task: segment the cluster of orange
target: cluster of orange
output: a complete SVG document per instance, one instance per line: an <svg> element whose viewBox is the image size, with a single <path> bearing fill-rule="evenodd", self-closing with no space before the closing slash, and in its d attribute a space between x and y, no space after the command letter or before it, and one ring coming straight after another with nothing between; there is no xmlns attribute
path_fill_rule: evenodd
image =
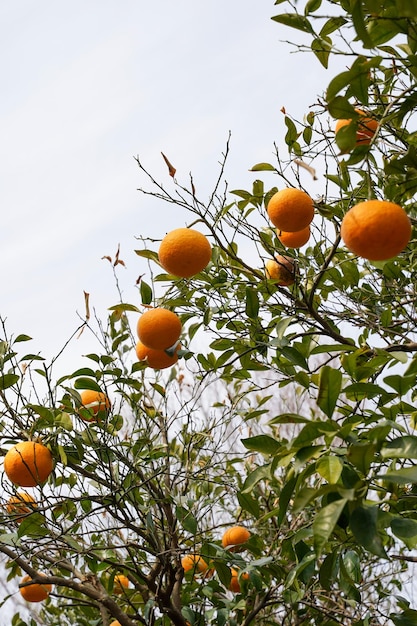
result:
<svg viewBox="0 0 417 626"><path fill-rule="evenodd" d="M172 311L160 307L150 309L140 316L137 325L137 333L139 340L136 346L137 359L144 362L152 368L158 370L170 367L178 361L178 351L182 348L178 341L183 327L178 316ZM211 258L211 246L206 236L196 230L188 228L178 228L168 233L161 242L158 253L158 258L161 265L169 274L181 278L189 278L201 272L208 264Z"/></svg>
<svg viewBox="0 0 417 626"><path fill-rule="evenodd" d="M293 188L285 188L275 193L268 202L267 211L269 218L276 228L278 239L288 248L299 248L306 244L310 237L310 225L314 216L314 206L312 198L304 191ZM267 260L265 266L266 276L276 282L280 286L289 286L294 283L296 274L296 264L293 258L277 253L273 259Z"/></svg>
<svg viewBox="0 0 417 626"><path fill-rule="evenodd" d="M44 483L52 473L54 465L52 455L48 447L38 441L22 441L12 446L7 452L4 458L4 471L9 480L18 487L35 487ZM79 410L80 416L87 421L93 421L102 412L110 410L111 403L105 393L89 390L81 392L81 406ZM37 509L38 505L34 497L26 491L18 490L15 495L11 496L6 505L6 510L16 523L20 524L24 518ZM46 583L30 582L32 578L27 574L20 582L20 593L27 602L40 602L47 598L52 589L51 585ZM126 586L122 575L120 579L115 579L115 593L120 593L119 589L120 585ZM40 579L43 574L39 574Z"/></svg>
<svg viewBox="0 0 417 626"><path fill-rule="evenodd" d="M53 459L50 451L44 444L34 441L24 441L14 445L9 449L4 458L4 471L11 482L20 487L34 487L45 482L53 470ZM34 498L25 491L19 491L10 498L6 506L7 512L14 517L15 522L20 524L24 518L37 508L37 504ZM27 574L21 581L20 593L25 600L31 602L40 602L47 598L52 589L52 585L45 583L31 582L32 578Z"/></svg>
<svg viewBox="0 0 417 626"><path fill-rule="evenodd" d="M386 261L398 255L407 245L411 239L412 228L410 220L402 207L390 201L372 199L354 205L345 215L341 224L341 238L348 249L358 256L371 261ZM278 239L288 247L297 248L307 244L310 234L310 225L314 216L314 207L312 198L304 191L294 188L284 188L273 195L267 206L267 212L270 220L277 229ZM274 259L266 261L265 268L267 277L275 280L278 286L287 286L293 284L295 280L296 269L295 260L287 256L277 254ZM355 109L360 118L357 124L356 145L370 145L378 128L378 122L359 109ZM336 124L335 131L336 133L354 121L350 119L339 119Z"/></svg>
<svg viewBox="0 0 417 626"><path fill-rule="evenodd" d="M371 261L385 261L397 256L407 245L410 241L412 229L410 220L402 207L389 201L375 199L359 203L352 207L344 216L341 226L341 236L347 248L356 255ZM356 135L356 146L371 144L378 129L378 122L360 109L355 109L358 116ZM353 123L353 119L338 119L334 128L336 134L345 127Z"/></svg>
<svg viewBox="0 0 417 626"><path fill-rule="evenodd" d="M222 546L233 552L242 550L244 545L250 539L250 533L244 526L234 526L229 529L223 534L222 541ZM183 557L181 561L182 566L185 572L192 572L195 576L202 575L203 577L212 576L215 570L205 561L201 555L197 554L190 554ZM246 572L240 572L231 566L231 578L229 586L229 590L235 593L240 593L241 589L240 584L240 580L248 580L250 575Z"/></svg>

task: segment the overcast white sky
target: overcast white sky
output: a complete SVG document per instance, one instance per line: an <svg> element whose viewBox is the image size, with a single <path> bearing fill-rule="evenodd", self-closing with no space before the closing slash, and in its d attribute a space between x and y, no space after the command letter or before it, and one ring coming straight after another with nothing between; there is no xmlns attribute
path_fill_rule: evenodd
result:
<svg viewBox="0 0 417 626"><path fill-rule="evenodd" d="M208 194L218 173L218 162L230 130L232 134L231 153L227 174L231 189L250 187L255 176L247 171L254 163L272 158L274 140L282 143L285 130L281 107L300 117L326 84L318 64L298 55L289 55L289 47L279 42L292 33L269 19L278 11L272 0L220 0L202 1L80 0L68 2L21 0L0 3L1 150L0 154L2 227L0 233L2 264L0 315L6 318L9 333L26 333L34 338L30 351L41 350L47 357L55 354L79 323L77 311L83 313L83 290L89 292L100 317L106 317L106 308L117 301L109 264L100 257L114 254L119 243L128 270L119 272L128 302L135 296L135 277L147 271L146 265L134 253L137 235L161 237L170 229L185 225L185 216L174 213L171 207L144 197L137 190L141 183L133 156L138 155L157 177L168 180L160 152L165 151L184 181L191 170L201 195ZM88 350L85 336L73 348L75 356ZM321 193L319 183L310 192Z"/></svg>

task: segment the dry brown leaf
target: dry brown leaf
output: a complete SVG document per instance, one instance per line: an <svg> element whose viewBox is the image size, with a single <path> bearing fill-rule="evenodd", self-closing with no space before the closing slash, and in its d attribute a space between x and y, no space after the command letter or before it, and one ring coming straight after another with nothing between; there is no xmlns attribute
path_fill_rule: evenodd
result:
<svg viewBox="0 0 417 626"><path fill-rule="evenodd" d="M294 159L294 163L300 167L304 168L305 169L312 175L313 179L313 180L317 180L316 171L315 169L302 161L303 160L298 159Z"/></svg>
<svg viewBox="0 0 417 626"><path fill-rule="evenodd" d="M169 175L174 178L176 171L175 167L171 164L167 157L165 156L163 152L161 152L163 158L168 168L169 174Z"/></svg>

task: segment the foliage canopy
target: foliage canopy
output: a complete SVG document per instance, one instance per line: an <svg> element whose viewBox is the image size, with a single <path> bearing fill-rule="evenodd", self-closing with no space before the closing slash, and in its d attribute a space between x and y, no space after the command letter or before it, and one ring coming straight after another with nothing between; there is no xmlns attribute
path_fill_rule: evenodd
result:
<svg viewBox="0 0 417 626"><path fill-rule="evenodd" d="M9 581L25 574L54 588L39 610L37 619L46 624L163 624L190 625L219 624L411 625L417 623L417 611L401 593L405 573L417 543L417 449L415 395L417 373L415 232L408 247L395 258L376 263L355 257L340 241L342 216L356 203L376 198L398 203L416 224L417 152L414 111L417 101L417 2L413 0L311 0L301 3L277 0L280 12L271 19L300 34L299 50L310 51L325 68L340 56L348 67L334 77L301 122L283 111L285 149L275 148L275 162L256 163L251 170L259 177L250 189L222 190L228 144L219 178L208 201L200 200L193 179L181 185L169 160L167 183L159 183L137 158L144 193L187 210L193 226L208 235L214 251L209 265L197 275L183 280L161 272L153 240L143 239L137 254L149 262L149 273L139 283L140 305L121 301L111 307L107 327L98 338L102 346L72 373L56 381L41 357L21 350L31 338L23 334L0 341L0 383L2 452L21 440L41 439L53 453L56 469L47 483L32 490L37 505L13 516L5 505L1 518L0 551L6 558ZM182 320L180 360L167 374L154 372L134 358L136 318L151 304L174 310ZM285 249L268 219L266 208L270 197L285 186L309 191L309 180L324 170L322 196L316 199L310 241L300 249ZM297 262L296 283L286 288L265 277L265 264L276 252L292 256ZM83 412L80 391L88 389L108 394L112 410L98 412L96 421ZM238 523L250 530L250 538L237 552L221 545L222 532ZM378 123L371 143L357 145L358 107ZM188 554L210 569L184 571L180 561ZM17 491L3 478L4 503ZM352 119L334 137L336 119ZM129 588L114 585L121 573L130 580ZM16 613L13 626L27 623Z"/></svg>

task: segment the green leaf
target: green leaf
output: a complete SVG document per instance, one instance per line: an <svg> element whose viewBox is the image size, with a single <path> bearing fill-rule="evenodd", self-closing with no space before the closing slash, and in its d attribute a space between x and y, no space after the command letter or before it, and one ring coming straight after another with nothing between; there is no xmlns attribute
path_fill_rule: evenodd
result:
<svg viewBox="0 0 417 626"><path fill-rule="evenodd" d="M90 378L89 378L82 377L77 379L74 383L74 385L75 389L86 390L91 390L99 392L102 392L102 390L96 381Z"/></svg>
<svg viewBox="0 0 417 626"><path fill-rule="evenodd" d="M415 387L416 378L414 375L410 376L396 375L391 375L384 378L384 382L396 391L400 396L404 396L409 391Z"/></svg>
<svg viewBox="0 0 417 626"><path fill-rule="evenodd" d="M366 507L360 506L353 510L350 516L349 525L354 536L358 543L371 553L383 558L388 558L386 553L380 536L378 533L377 527L378 507Z"/></svg>
<svg viewBox="0 0 417 626"><path fill-rule="evenodd" d="M326 22L320 31L319 36L324 37L340 29L348 21L343 17L330 17Z"/></svg>
<svg viewBox="0 0 417 626"><path fill-rule="evenodd" d="M333 456L327 456L322 458L317 462L316 467L317 472L325 479L328 483L333 484L337 483L341 475L343 467L343 462L339 457Z"/></svg>
<svg viewBox="0 0 417 626"><path fill-rule="evenodd" d="M120 313L127 312L135 312L139 313L141 311L134 305L133 305L125 303L119 303L121 304L111 306L108 310L113 311L120 315Z"/></svg>
<svg viewBox="0 0 417 626"><path fill-rule="evenodd" d="M380 453L383 459L392 458L417 459L417 436L407 435L406 436L400 437L386 443L381 449Z"/></svg>
<svg viewBox="0 0 417 626"><path fill-rule="evenodd" d="M395 626L416 626L417 622L417 610L410 609L406 609L400 614L390 614L390 618Z"/></svg>
<svg viewBox="0 0 417 626"><path fill-rule="evenodd" d="M249 171L257 172L258 171L276 171L276 168L272 165L268 163L262 162L253 166Z"/></svg>
<svg viewBox="0 0 417 626"><path fill-rule="evenodd" d="M340 516L348 500L344 498L334 501L321 509L315 517L313 521L313 532L315 549L318 555L321 553L335 527Z"/></svg>
<svg viewBox="0 0 417 626"><path fill-rule="evenodd" d="M371 442L367 442L363 443L354 444L350 445L347 451L346 455L349 462L358 469L366 476L373 461L375 457L376 452L376 448L375 444Z"/></svg>
<svg viewBox="0 0 417 626"><path fill-rule="evenodd" d="M357 34L360 40L362 41L365 48L372 48L374 44L373 43L370 37L366 27L365 20L363 12L362 0L351 0L351 14L354 27Z"/></svg>
<svg viewBox="0 0 417 626"><path fill-rule="evenodd" d="M319 9L322 3L322 0L308 0L305 7L304 12L305 15L309 15L307 14L313 13Z"/></svg>
<svg viewBox="0 0 417 626"><path fill-rule="evenodd" d="M245 311L247 316L252 319L257 319L259 312L259 304L258 291L252 287L247 286L245 292Z"/></svg>
<svg viewBox="0 0 417 626"><path fill-rule="evenodd" d="M157 262L159 261L158 255L156 252L149 250L146 249L142 250L135 250L135 253L142 258L144 258Z"/></svg>
<svg viewBox="0 0 417 626"><path fill-rule="evenodd" d="M243 439L242 438L241 442L246 448L253 451L260 452L266 455L273 455L277 453L282 447L281 443L276 440L272 437L268 435L260 435L249 438Z"/></svg>
<svg viewBox="0 0 417 626"><path fill-rule="evenodd" d="M197 531L197 521L193 514L189 510L182 506L176 506L176 516L179 521L185 530L193 535L195 535Z"/></svg>
<svg viewBox="0 0 417 626"><path fill-rule="evenodd" d="M221 583L227 588L229 587L231 579L231 569L224 563L220 561L216 561L214 564L217 573Z"/></svg>
<svg viewBox="0 0 417 626"><path fill-rule="evenodd" d="M412 519L397 517L391 521L391 529L394 534L405 543L408 549L414 549L417 545L417 521Z"/></svg>
<svg viewBox="0 0 417 626"><path fill-rule="evenodd" d="M342 384L342 374L340 370L332 368L329 366L323 366L320 371L319 378L319 388L317 402L321 410L330 418L331 418L335 409L341 388Z"/></svg>
<svg viewBox="0 0 417 626"><path fill-rule="evenodd" d="M12 373L8 374L1 374L0 377L0 390L4 390L12 386L18 382L20 377L16 374Z"/></svg>
<svg viewBox="0 0 417 626"><path fill-rule="evenodd" d="M258 500L254 498L250 495L248 493L244 493L238 492L237 497L240 505L242 509L248 512L256 519L258 519L260 514L260 508Z"/></svg>
<svg viewBox="0 0 417 626"><path fill-rule="evenodd" d="M292 28L300 30L314 35L314 31L309 21L306 17L298 14L281 14L270 18L274 21L283 24Z"/></svg>
<svg viewBox="0 0 417 626"><path fill-rule="evenodd" d="M285 116L285 123L287 127L287 132L285 136L285 141L288 146L292 146L294 143L298 138L299 134L297 130L296 126L292 120L287 116Z"/></svg>
<svg viewBox="0 0 417 626"><path fill-rule="evenodd" d="M29 336L25 334L20 334L14 339L14 343L26 341L32 340L32 337Z"/></svg>
<svg viewBox="0 0 417 626"><path fill-rule="evenodd" d="M257 468L247 476L241 490L242 493L247 493L251 492L256 484L265 479L269 479L271 474L271 468L269 464Z"/></svg>
<svg viewBox="0 0 417 626"><path fill-rule="evenodd" d="M330 53L332 49L332 40L328 37L324 38L320 37L314 39L311 45L311 48L315 55L326 70L328 67L328 62Z"/></svg>
<svg viewBox="0 0 417 626"><path fill-rule="evenodd" d="M147 305L151 304L151 303L153 299L153 293L152 289L148 283L147 284L144 280L140 280L140 290L141 300L142 304Z"/></svg>
<svg viewBox="0 0 417 626"><path fill-rule="evenodd" d="M399 484L412 484L417 483L417 466L408 467L399 469L400 470L389 471L384 474L378 475L377 478L385 480Z"/></svg>
<svg viewBox="0 0 417 626"><path fill-rule="evenodd" d="M45 537L49 535L49 532L47 528L45 518L41 513L34 512L29 515L26 515L22 520L19 525L18 534L19 537L27 536L36 537Z"/></svg>
<svg viewBox="0 0 417 626"><path fill-rule="evenodd" d="M268 422L269 425L280 424L308 423L310 422L310 419L300 415L296 414L289 413L285 413L274 418Z"/></svg>
<svg viewBox="0 0 417 626"><path fill-rule="evenodd" d="M337 578L338 566L339 550L334 550L325 557L319 571L319 580L322 587L328 591L330 591L334 582Z"/></svg>
<svg viewBox="0 0 417 626"><path fill-rule="evenodd" d="M360 558L357 552L353 550L348 550L343 557L343 563L345 570L349 577L352 582L357 584L362 581L361 565Z"/></svg>

